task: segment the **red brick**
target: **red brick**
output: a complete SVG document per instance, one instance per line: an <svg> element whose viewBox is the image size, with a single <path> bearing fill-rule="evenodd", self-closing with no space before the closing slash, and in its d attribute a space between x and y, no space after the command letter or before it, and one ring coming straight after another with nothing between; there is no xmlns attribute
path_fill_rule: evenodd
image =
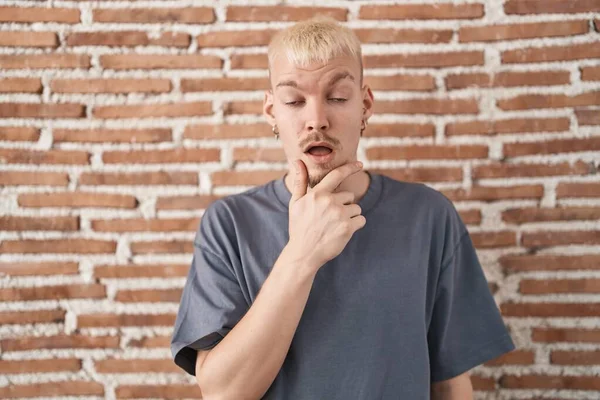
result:
<svg viewBox="0 0 600 400"><path fill-rule="evenodd" d="M365 44L372 43L388 43L392 44L399 43L449 43L453 35L453 30L436 30L414 29L402 29L392 28L382 29L364 28L362 29L355 29L355 32L361 42Z"/></svg>
<svg viewBox="0 0 600 400"><path fill-rule="evenodd" d="M73 262L0 262L0 276L4 275L15 276L41 276L64 275L75 275L79 273L79 268L77 263Z"/></svg>
<svg viewBox="0 0 600 400"><path fill-rule="evenodd" d="M459 42L486 41L494 41L524 39L543 37L556 37L578 35L587 33L589 29L588 21L582 21L550 22L544 22L479 26L464 26L459 29Z"/></svg>
<svg viewBox="0 0 600 400"><path fill-rule="evenodd" d="M600 58L600 41L590 43L567 45L569 46L562 46L530 47L523 49L508 50L501 52L501 59L502 63L526 63L576 60L592 58Z"/></svg>
<svg viewBox="0 0 600 400"><path fill-rule="evenodd" d="M0 141L25 141L34 142L39 140L40 136L40 129L29 127L0 127Z"/></svg>
<svg viewBox="0 0 600 400"><path fill-rule="evenodd" d="M190 254L193 252L193 243L190 241L160 241L157 240L149 242L136 242L130 244L131 252L134 254Z"/></svg>
<svg viewBox="0 0 600 400"><path fill-rule="evenodd" d="M85 117L85 109L83 105L77 104L56 104L34 103L4 103L0 105L0 118L42 118L46 119L53 118L80 118Z"/></svg>
<svg viewBox="0 0 600 400"><path fill-rule="evenodd" d="M95 369L98 373L105 374L128 373L180 373L181 369L170 359L107 359L103 360L95 360Z"/></svg>
<svg viewBox="0 0 600 400"><path fill-rule="evenodd" d="M106 297L106 290L103 285L95 284L75 284L71 285L65 285L43 286L16 288L10 288L0 289L0 300L5 301L24 301L47 300L74 299L101 299Z"/></svg>
<svg viewBox="0 0 600 400"><path fill-rule="evenodd" d="M0 7L0 22L13 22L24 23L47 22L55 22L60 23L75 24L80 22L80 12L78 9L68 8L61 8L55 7L49 8L43 7Z"/></svg>
<svg viewBox="0 0 600 400"><path fill-rule="evenodd" d="M169 348L171 340L171 336L167 336L147 337L147 336L140 339L133 339L128 343L128 347L154 348Z"/></svg>
<svg viewBox="0 0 600 400"><path fill-rule="evenodd" d="M582 67L581 70L581 79L584 81L596 81L600 80L600 67Z"/></svg>
<svg viewBox="0 0 600 400"><path fill-rule="evenodd" d="M196 398L196 399L202 399L202 394L198 385L171 384L171 383L167 385L150 385L146 384L142 385L121 385L115 388L115 392L117 399L130 399L156 397L163 399Z"/></svg>
<svg viewBox="0 0 600 400"><path fill-rule="evenodd" d="M79 230L79 217L73 216L34 217L8 216L0 216L0 231L74 231Z"/></svg>
<svg viewBox="0 0 600 400"><path fill-rule="evenodd" d="M542 86L570 84L570 72L566 71L534 71L532 72L501 72L490 75L483 73L476 73L456 74L448 75L445 80L445 84L448 89L462 89L470 87L480 87L489 88L506 87L529 86Z"/></svg>
<svg viewBox="0 0 600 400"><path fill-rule="evenodd" d="M435 126L429 123L425 124L397 123L392 123L388 124L374 124L368 126L363 135L367 137L429 137L433 138L435 135Z"/></svg>
<svg viewBox="0 0 600 400"><path fill-rule="evenodd" d="M119 338L112 336L88 336L77 334L66 335L61 334L56 336L30 337L21 337L14 339L4 339L0 341L3 351L22 351L46 349L82 349L105 348L119 348Z"/></svg>
<svg viewBox="0 0 600 400"><path fill-rule="evenodd" d="M600 105L600 91L589 92L578 95L570 96L562 94L540 95L522 95L507 99L498 100L497 104L500 109L505 110L522 110L548 108L557 108L572 107L592 105Z"/></svg>
<svg viewBox="0 0 600 400"><path fill-rule="evenodd" d="M77 372L81 371L82 361L74 358L69 358L67 359L48 359L26 360L0 360L0 370L7 374L21 374L40 373L63 372Z"/></svg>
<svg viewBox="0 0 600 400"><path fill-rule="evenodd" d="M53 92L58 93L130 93L134 92L147 93L165 93L172 90L170 79L56 79L51 82L50 87Z"/></svg>
<svg viewBox="0 0 600 400"><path fill-rule="evenodd" d="M600 293L600 279L589 279L549 279L545 280L539 279L525 279L520 282L519 288L519 292L526 295L556 294L559 293Z"/></svg>
<svg viewBox="0 0 600 400"><path fill-rule="evenodd" d="M56 186L67 186L69 181L68 175L67 173L47 172L36 172L14 171L6 171L0 173L0 185L6 186L15 185L33 185Z"/></svg>
<svg viewBox="0 0 600 400"><path fill-rule="evenodd" d="M551 364L568 365L600 365L600 351L565 351L557 350L551 352L550 357Z"/></svg>
<svg viewBox="0 0 600 400"><path fill-rule="evenodd" d="M93 10L93 22L135 23L158 23L162 24L171 23L196 24L203 24L215 22L215 15L212 7L187 7L185 8L133 8L125 9L121 8L113 9L99 9Z"/></svg>
<svg viewBox="0 0 600 400"><path fill-rule="evenodd" d="M137 46L145 46L150 44L150 40L148 37L147 33L138 31L116 31L114 32L77 32L71 33L66 36L66 42L67 46L126 46L130 47Z"/></svg>
<svg viewBox="0 0 600 400"><path fill-rule="evenodd" d="M504 9L506 14L545 14L564 13L578 13L600 11L600 4L595 0L570 0L566 2L563 0L509 0L504 3Z"/></svg>
<svg viewBox="0 0 600 400"><path fill-rule="evenodd" d="M488 149L487 145L407 145L405 146L393 146L373 147L366 149L366 155L369 160L408 160L431 159L474 159L487 158L488 154Z"/></svg>
<svg viewBox="0 0 600 400"><path fill-rule="evenodd" d="M108 265L96 266L94 269L94 276L98 278L128 278L151 277L185 277L187 274L190 267L189 264L175 265L141 264L139 265Z"/></svg>
<svg viewBox="0 0 600 400"><path fill-rule="evenodd" d="M461 181L463 178L463 173L462 168L446 168L436 167L434 168L405 168L397 170L391 169L370 169L370 171L390 177L397 180L413 182L452 182Z"/></svg>
<svg viewBox="0 0 600 400"><path fill-rule="evenodd" d="M53 143L69 142L86 143L154 143L172 141L172 134L170 129L153 128L147 129L53 129Z"/></svg>
<svg viewBox="0 0 600 400"><path fill-rule="evenodd" d="M135 302L162 302L179 303L181 299L182 289L149 289L145 290L121 290L116 293L115 301L128 303Z"/></svg>
<svg viewBox="0 0 600 400"><path fill-rule="evenodd" d="M465 224L470 225L477 225L481 223L482 219L481 210L475 209L471 209L473 210L459 210L459 213L460 217Z"/></svg>
<svg viewBox="0 0 600 400"><path fill-rule="evenodd" d="M188 92L216 91L246 91L265 90L269 88L269 82L268 78L248 78L214 78L192 79L182 79L181 84L181 91L185 93Z"/></svg>
<svg viewBox="0 0 600 400"><path fill-rule="evenodd" d="M262 123L255 124L231 124L209 125L188 125L184 132L184 138L187 139L199 140L210 139L227 139L271 137L274 136L269 125Z"/></svg>
<svg viewBox="0 0 600 400"><path fill-rule="evenodd" d="M600 390L600 377L586 376L560 376L538 375L531 375L513 376L509 375L501 377L500 382L501 387L513 389L558 389L581 390Z"/></svg>
<svg viewBox="0 0 600 400"><path fill-rule="evenodd" d="M575 112L579 126L583 126L600 125L600 109L579 109L574 111Z"/></svg>
<svg viewBox="0 0 600 400"><path fill-rule="evenodd" d="M103 154L102 159L105 164L151 164L174 163L187 163L218 162L220 159L220 149L201 148L177 148L170 150L158 150L108 151Z"/></svg>
<svg viewBox="0 0 600 400"><path fill-rule="evenodd" d="M263 103L260 101L231 101L223 104L223 111L225 115L240 114L250 114L261 115L263 111Z"/></svg>
<svg viewBox="0 0 600 400"><path fill-rule="evenodd" d="M463 66L484 65L484 55L483 51L462 51L458 52L428 53L398 54L370 55L364 56L365 68L399 68L403 67L408 68L439 68L457 66Z"/></svg>
<svg viewBox="0 0 600 400"><path fill-rule="evenodd" d="M412 99L389 101L382 101L375 103L375 113L406 114L431 114L435 115L454 114L477 114L480 110L476 99L438 99L435 98L431 99Z"/></svg>
<svg viewBox="0 0 600 400"><path fill-rule="evenodd" d="M478 391L496 391L496 380L493 378L488 378L475 375L470 375L471 385L472 383L473 390Z"/></svg>
<svg viewBox="0 0 600 400"><path fill-rule="evenodd" d="M261 170L259 171L218 171L212 173L212 182L214 186L236 186L234 185L251 186L260 185L269 182L269 181L281 178L285 173L285 171L277 170Z"/></svg>
<svg viewBox="0 0 600 400"><path fill-rule="evenodd" d="M473 243L476 248L493 248L513 246L517 244L516 236L516 232L508 231L499 231L497 232L475 232L470 234Z"/></svg>
<svg viewBox="0 0 600 400"><path fill-rule="evenodd" d="M600 255L579 255L575 256L553 255L506 255L499 258L500 265L503 267L505 273L510 273L536 271L560 271L583 270L600 270Z"/></svg>
<svg viewBox="0 0 600 400"><path fill-rule="evenodd" d="M580 244L587 245L600 244L600 231L545 231L541 232L524 232L521 239L522 245L526 247L535 247L556 246L574 244Z"/></svg>
<svg viewBox="0 0 600 400"><path fill-rule="evenodd" d="M385 5L362 5L358 14L360 19L388 20L433 19L476 19L484 16L484 8L482 4L457 4L441 3L443 4Z"/></svg>
<svg viewBox="0 0 600 400"><path fill-rule="evenodd" d="M588 183L575 183L562 182L558 184L556 191L557 198L579 197L583 198L596 197L600 197L600 183L596 183L592 182Z"/></svg>
<svg viewBox="0 0 600 400"><path fill-rule="evenodd" d="M0 252L12 253L42 254L47 253L58 254L62 253L101 254L107 254L116 252L116 242L90 239L57 239L35 240L6 240L0 243Z"/></svg>
<svg viewBox="0 0 600 400"><path fill-rule="evenodd" d="M12 384L4 387L0 387L0 397L4 399L12 398L33 397L37 397L42 394L46 397L59 397L82 396L104 396L104 387L101 383L89 381L77 381L69 380L67 381L55 381L47 383L41 383L17 385Z"/></svg>
<svg viewBox="0 0 600 400"><path fill-rule="evenodd" d="M204 33L197 36L198 48L214 47L239 47L260 46L264 46L268 45L271 39L277 31L268 29L266 30L246 30L224 31L216 31Z"/></svg>
<svg viewBox="0 0 600 400"><path fill-rule="evenodd" d="M52 164L79 165L89 165L90 161L90 154L85 151L50 150L42 151L36 151L17 149L0 149L0 163L5 164L31 164L35 165Z"/></svg>
<svg viewBox="0 0 600 400"><path fill-rule="evenodd" d="M510 223L517 223L557 221L595 220L600 219L600 207L562 207L558 208L532 208L510 209L503 212L502 217L503 221Z"/></svg>
<svg viewBox="0 0 600 400"><path fill-rule="evenodd" d="M206 209L208 206L221 197L217 195L192 195L188 196L178 196L158 197L156 201L156 210L186 210L190 209L193 210Z"/></svg>
<svg viewBox="0 0 600 400"><path fill-rule="evenodd" d="M600 316L600 304L596 303L503 303L501 307L502 314L506 317L544 317L548 318L561 317L596 317Z"/></svg>
<svg viewBox="0 0 600 400"><path fill-rule="evenodd" d="M56 69L83 68L88 69L91 65L91 56L84 54L66 54L30 54L24 55L20 54L16 55L0 55L0 68L7 69L45 69L49 68Z"/></svg>
<svg viewBox="0 0 600 400"><path fill-rule="evenodd" d="M492 164L473 167L472 177L475 179L496 178L515 177L528 177L551 176L586 175L594 173L594 167L582 161L578 161L573 165L567 162L556 164L537 163L535 164L508 164L496 162Z"/></svg>
<svg viewBox="0 0 600 400"><path fill-rule="evenodd" d="M474 121L451 123L446 125L445 136L468 135L490 135L520 133L555 132L562 132L570 130L570 122L569 118L557 118L537 119L510 119L490 121Z"/></svg>
<svg viewBox="0 0 600 400"><path fill-rule="evenodd" d="M346 21L348 10L344 8L321 7L263 6L228 6L226 10L226 21L231 22L261 22L284 21L299 21L312 18L317 15L325 15L340 21Z"/></svg>
<svg viewBox="0 0 600 400"><path fill-rule="evenodd" d="M82 328L105 327L120 327L143 326L165 326L172 327L175 321L175 314L84 314L78 316L78 327Z"/></svg>
<svg viewBox="0 0 600 400"><path fill-rule="evenodd" d="M212 114L212 106L211 102L206 102L201 101L197 102L174 103L166 104L150 104L130 105L98 106L93 109L93 114L95 118L142 118L181 117L204 116Z"/></svg>
<svg viewBox="0 0 600 400"><path fill-rule="evenodd" d="M114 208L133 209L137 207L137 200L134 196L105 193L76 191L78 192L31 193L24 193L19 195L18 200L19 207L33 207L37 208L48 207L89 208Z"/></svg>
<svg viewBox="0 0 600 400"><path fill-rule="evenodd" d="M494 359L485 363L486 366L516 365L529 365L535 363L535 355L533 351L529 350L514 350Z"/></svg>
<svg viewBox="0 0 600 400"><path fill-rule="evenodd" d="M154 46L162 46L184 48L188 48L191 43L191 37L189 34L180 32L164 32L157 38L149 37L149 45Z"/></svg>
<svg viewBox="0 0 600 400"><path fill-rule="evenodd" d="M219 56L209 55L185 54L180 55L162 54L110 54L110 55L100 55L100 63L104 69L124 70L129 69L140 69L144 70L151 69L221 69L223 62Z"/></svg>
<svg viewBox="0 0 600 400"><path fill-rule="evenodd" d="M235 148L233 152L233 158L234 162L285 162L286 158L285 154L281 148Z"/></svg>
<svg viewBox="0 0 600 400"><path fill-rule="evenodd" d="M41 79L37 78L8 78L4 79L0 79L0 92L9 93L41 93L43 89Z"/></svg>
<svg viewBox="0 0 600 400"><path fill-rule="evenodd" d="M230 63L232 69L260 69L262 70L268 68L268 59L266 54L232 54Z"/></svg>
<svg viewBox="0 0 600 400"><path fill-rule="evenodd" d="M540 142L504 143L504 153L505 157L515 157L536 154L558 154L562 153L594 151L600 150L600 138L596 137L594 137L587 139L558 139Z"/></svg>
<svg viewBox="0 0 600 400"><path fill-rule="evenodd" d="M3 31L0 37L0 46L19 47L48 47L55 48L59 46L59 40L57 34L53 32L29 31Z"/></svg>
<svg viewBox="0 0 600 400"><path fill-rule="evenodd" d="M474 186L470 190L460 189L450 189L442 190L442 193L452 201L484 201L488 202L495 201L517 199L541 199L544 191L543 185L516 185L518 186L496 187Z"/></svg>
<svg viewBox="0 0 600 400"><path fill-rule="evenodd" d="M196 185L199 183L198 174L194 172L160 171L154 172L126 173L82 173L79 182L82 185Z"/></svg>
<svg viewBox="0 0 600 400"><path fill-rule="evenodd" d="M563 328L542 328L534 327L532 330L532 340L535 342L559 342L582 343L600 343L600 329Z"/></svg>
<svg viewBox="0 0 600 400"><path fill-rule="evenodd" d="M435 90L436 86L434 77L430 75L392 75L390 76L369 76L365 77L365 84L369 86L372 90L376 90L387 91L392 90L415 91L431 91Z"/></svg>
<svg viewBox="0 0 600 400"><path fill-rule="evenodd" d="M27 324L50 323L64 323L65 319L66 311L62 310L41 310L37 311L10 311L0 312L0 324L5 325L9 325L18 324L22 325ZM10 349L6 347L6 340L0 340L0 345L4 351L10 351Z"/></svg>
<svg viewBox="0 0 600 400"><path fill-rule="evenodd" d="M168 232L189 231L193 232L197 230L200 218L158 219L129 219L99 220L95 219L91 221L92 230L100 232L143 232L147 231L158 232Z"/></svg>

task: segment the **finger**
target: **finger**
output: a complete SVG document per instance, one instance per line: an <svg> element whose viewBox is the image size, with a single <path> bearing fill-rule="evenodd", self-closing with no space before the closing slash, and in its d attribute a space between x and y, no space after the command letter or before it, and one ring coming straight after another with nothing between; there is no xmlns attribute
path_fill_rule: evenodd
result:
<svg viewBox="0 0 600 400"><path fill-rule="evenodd" d="M315 190L322 191L333 192L341 183L345 179L349 176L360 171L362 168L362 162L351 162L343 165L335 169L330 172L324 177L320 183L315 186Z"/></svg>
<svg viewBox="0 0 600 400"><path fill-rule="evenodd" d="M308 180L308 173L305 165L303 161L298 159L294 162L295 174L293 190L292 197L290 201L290 205L294 203L299 199L304 196L307 192Z"/></svg>
<svg viewBox="0 0 600 400"><path fill-rule="evenodd" d="M362 210L360 206L356 204L349 204L351 205L344 206L344 216L347 218L352 218L361 215Z"/></svg>
<svg viewBox="0 0 600 400"><path fill-rule="evenodd" d="M354 192L345 191L344 192L340 192L334 193L332 195L336 204L340 204L343 205L354 203L355 197Z"/></svg>
<svg viewBox="0 0 600 400"><path fill-rule="evenodd" d="M366 218L362 215L358 215L350 219L351 229L352 227L353 232L355 232L360 229L364 227L366 224Z"/></svg>

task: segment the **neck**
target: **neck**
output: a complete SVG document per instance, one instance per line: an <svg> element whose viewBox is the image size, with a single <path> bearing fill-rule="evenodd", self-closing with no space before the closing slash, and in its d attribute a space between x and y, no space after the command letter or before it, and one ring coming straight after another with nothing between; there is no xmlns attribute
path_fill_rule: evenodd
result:
<svg viewBox="0 0 600 400"><path fill-rule="evenodd" d="M355 197L354 203L358 203L363 198L367 191L370 183L370 176L364 170L354 174L345 179L334 192L341 192L346 191L354 193ZM295 172L289 171L284 178L284 182L288 190L292 193L293 189ZM314 190L309 187L308 192Z"/></svg>

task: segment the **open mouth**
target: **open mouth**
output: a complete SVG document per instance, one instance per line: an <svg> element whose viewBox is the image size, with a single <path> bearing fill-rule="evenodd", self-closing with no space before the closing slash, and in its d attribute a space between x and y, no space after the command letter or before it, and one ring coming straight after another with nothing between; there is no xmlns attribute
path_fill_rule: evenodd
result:
<svg viewBox="0 0 600 400"><path fill-rule="evenodd" d="M325 156L331 153L332 153L333 149L332 146L327 143L320 142L318 143L313 143L308 146L304 152L314 156Z"/></svg>

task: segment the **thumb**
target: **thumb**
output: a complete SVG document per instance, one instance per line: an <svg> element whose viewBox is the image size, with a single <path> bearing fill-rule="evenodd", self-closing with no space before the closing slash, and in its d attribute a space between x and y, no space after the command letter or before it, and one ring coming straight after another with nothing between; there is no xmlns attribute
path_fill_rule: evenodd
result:
<svg viewBox="0 0 600 400"><path fill-rule="evenodd" d="M295 171L296 170L292 195L290 202L292 204L297 201L307 193L308 175L305 164L299 159L294 162Z"/></svg>

